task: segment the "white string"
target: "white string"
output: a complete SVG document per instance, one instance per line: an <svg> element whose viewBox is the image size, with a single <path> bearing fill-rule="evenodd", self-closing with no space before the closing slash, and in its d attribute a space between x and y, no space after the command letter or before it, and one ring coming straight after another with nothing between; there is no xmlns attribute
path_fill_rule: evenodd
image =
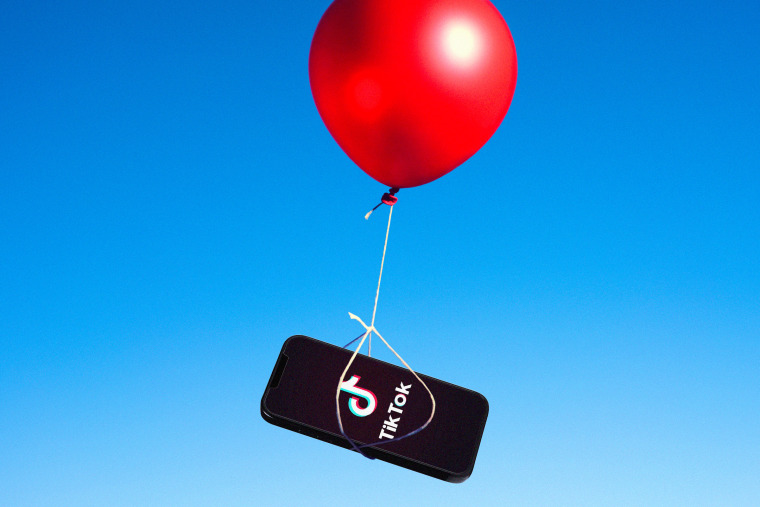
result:
<svg viewBox="0 0 760 507"><path fill-rule="evenodd" d="M377 445L400 440L416 434L426 428L430 423L434 417L436 406L435 398L426 384L408 364L390 345L377 330L374 326L385 257L386 253L393 208L391 204L390 209L380 270L374 305L371 324L368 326L357 316L349 312L349 315L352 320L356 320L365 328L365 332L362 336L359 344L353 353L340 378L336 392L336 412L340 430L342 435L348 439L354 449L367 457L360 449L364 447ZM371 356L371 335L373 331L415 377L424 387L430 396L432 404L432 408L430 416L424 424L418 428L400 437L395 438L391 440L384 440L357 446L351 438L346 435L343 427L341 415L339 398L341 390L340 388L351 365L354 361L365 340L369 337L369 349L368 356Z"/></svg>
<svg viewBox="0 0 760 507"><path fill-rule="evenodd" d="M374 327L380 287L382 276L385 257L386 253L391 222L393 207L391 204L389 215L385 239L378 282L371 323L369 331L368 356L371 357L372 336L371 334Z"/></svg>
<svg viewBox="0 0 760 507"><path fill-rule="evenodd" d="M368 327L359 317L349 312L350 319L357 320L368 332L372 329L375 333L391 351L417 379L420 381L427 391L431 399L432 405L431 413L427 421L419 428L412 433L418 432L425 428L432 420L435 412L436 404L433 394L425 383L411 367L406 362L390 345L382 336L373 325ZM348 369L347 367L343 375L345 375ZM354 354L359 351L360 346ZM399 438L393 439L398 440Z"/></svg>

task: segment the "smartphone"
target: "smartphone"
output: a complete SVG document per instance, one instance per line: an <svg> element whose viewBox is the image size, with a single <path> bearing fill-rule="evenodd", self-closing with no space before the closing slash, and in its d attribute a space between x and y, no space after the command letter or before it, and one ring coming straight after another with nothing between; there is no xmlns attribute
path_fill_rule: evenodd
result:
<svg viewBox="0 0 760 507"><path fill-rule="evenodd" d="M358 353L344 378L338 400L344 432L359 446L376 442L383 443L361 448L366 455L450 482L463 482L471 475L485 426L489 408L486 398L477 392L418 373L435 398L435 415L425 429L407 438L395 440L425 424L431 415L432 403L430 395L418 379L407 369ZM261 413L266 422L346 448L353 448L348 440L341 434L336 415L336 394L341 375L354 352L309 337L298 335L285 340L261 401Z"/></svg>

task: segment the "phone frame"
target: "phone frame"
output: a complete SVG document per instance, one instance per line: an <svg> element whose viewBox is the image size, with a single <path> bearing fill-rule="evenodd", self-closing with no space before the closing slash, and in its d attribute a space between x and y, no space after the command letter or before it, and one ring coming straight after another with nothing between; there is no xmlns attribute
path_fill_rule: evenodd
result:
<svg viewBox="0 0 760 507"><path fill-rule="evenodd" d="M484 429L489 410L488 401L482 394L423 374L418 374L426 383L431 382L440 387L467 391L480 398L485 405L485 409L481 426L474 431L479 432L472 459L467 469L461 472L454 472L384 449L382 445L362 447L362 451L365 455L448 482L457 483L463 482L471 475ZM285 353L289 341L295 339L305 339L351 354L351 352L331 344L303 335L294 335L287 339L281 349L261 400L260 410L263 419L272 424L350 450L354 450L348 440L343 436L309 424L273 413L267 406L266 401L271 390L277 387L284 372L288 357ZM407 372L407 369L375 358L364 356L367 360L375 361L389 367ZM368 443L355 439L351 439L359 446Z"/></svg>

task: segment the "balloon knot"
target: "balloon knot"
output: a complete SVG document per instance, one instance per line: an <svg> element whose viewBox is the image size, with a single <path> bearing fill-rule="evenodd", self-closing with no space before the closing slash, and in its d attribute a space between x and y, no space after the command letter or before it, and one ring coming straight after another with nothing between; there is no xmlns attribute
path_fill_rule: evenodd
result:
<svg viewBox="0 0 760 507"><path fill-rule="evenodd" d="M399 199L394 195L399 191L399 188L391 188L388 192L383 194L381 201L383 203L391 206L395 204Z"/></svg>
<svg viewBox="0 0 760 507"><path fill-rule="evenodd" d="M401 190L395 187L389 189L389 191L383 194L381 198L381 202L377 205L365 215L365 219L369 219L369 218L373 211L374 211L383 204L388 204L386 205L393 206L399 199L394 195Z"/></svg>

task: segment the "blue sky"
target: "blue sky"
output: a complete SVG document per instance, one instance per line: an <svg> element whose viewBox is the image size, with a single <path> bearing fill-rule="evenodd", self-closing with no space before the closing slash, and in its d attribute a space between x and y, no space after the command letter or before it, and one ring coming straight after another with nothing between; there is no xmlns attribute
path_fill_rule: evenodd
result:
<svg viewBox="0 0 760 507"><path fill-rule="evenodd" d="M385 189L357 168L335 144L319 118L309 90L307 63L311 36L328 2L28 2L6 4L0 22L0 477L1 505L330 505L349 500L374 505L760 505L760 269L760 10L754 2L494 2L511 28L518 54L518 83L510 112L488 145L457 170L426 186L402 191L395 209L377 318L377 327L418 371L482 392L492 407L474 474L464 485L450 485L268 425L259 416L259 401L279 349L288 335L303 334L341 345L361 332L346 313L370 318L387 211L362 219Z"/></svg>

